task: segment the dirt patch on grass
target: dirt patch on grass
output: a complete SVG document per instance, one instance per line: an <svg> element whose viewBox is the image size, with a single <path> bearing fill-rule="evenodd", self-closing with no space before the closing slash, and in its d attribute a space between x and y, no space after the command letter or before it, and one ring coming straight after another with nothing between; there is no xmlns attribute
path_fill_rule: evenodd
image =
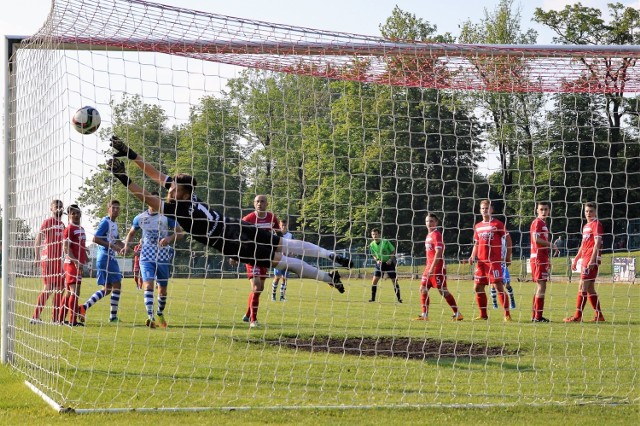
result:
<svg viewBox="0 0 640 426"><path fill-rule="evenodd" d="M311 352L340 354L358 356L382 356L416 360L434 359L446 357L451 358L481 358L517 355L518 351L509 349L505 346L493 346L480 342L473 343L437 340L438 339L420 339L401 337L376 337L336 338L321 336L315 336L308 339L283 337L277 340L266 340L267 344L289 348L293 350L299 350Z"/></svg>

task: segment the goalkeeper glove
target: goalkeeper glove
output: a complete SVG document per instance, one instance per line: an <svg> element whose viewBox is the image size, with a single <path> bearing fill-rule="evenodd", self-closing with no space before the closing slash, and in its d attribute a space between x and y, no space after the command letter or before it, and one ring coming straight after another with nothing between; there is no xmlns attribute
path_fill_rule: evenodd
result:
<svg viewBox="0 0 640 426"><path fill-rule="evenodd" d="M117 151L114 155L115 158L122 157L126 157L131 160L135 160L138 155L135 151L128 147L121 139L114 135L110 139L110 146Z"/></svg>
<svg viewBox="0 0 640 426"><path fill-rule="evenodd" d="M123 162L116 158L106 160L106 165L107 169L111 172L116 179L120 180L124 185L128 187L131 182L130 178L126 175L125 168Z"/></svg>

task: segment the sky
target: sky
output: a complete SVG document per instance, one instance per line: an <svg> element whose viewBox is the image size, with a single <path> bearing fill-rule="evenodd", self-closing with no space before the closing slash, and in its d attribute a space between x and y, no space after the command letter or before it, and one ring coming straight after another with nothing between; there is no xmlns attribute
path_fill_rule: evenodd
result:
<svg viewBox="0 0 640 426"><path fill-rule="evenodd" d="M484 17L485 10L493 12L499 0L486 1L478 0L326 0L318 2L299 0L163 0L159 3L190 9L242 18L303 27L375 36L379 36L379 25L389 17L395 5L436 26L438 33L449 32L457 36L461 24L469 20L476 23ZM28 36L34 34L45 22L51 6L51 0L20 0L18 1L4 1L0 18L1 56L3 60L3 68L6 67L5 35ZM538 32L538 44L552 44L553 32L531 21L535 8L552 9L558 10L569 4L577 2L565 0L514 0L514 5L520 8L522 20L521 25L522 32L532 28ZM610 0L581 0L583 6L596 7L606 11L606 5ZM640 9L640 0L619 0L626 6L634 6ZM0 128L4 146L4 113ZM0 76L0 84L5 88L4 69ZM5 105L4 90L2 90L2 111ZM3 189L0 185L0 198ZM70 200L64 200L67 205Z"/></svg>

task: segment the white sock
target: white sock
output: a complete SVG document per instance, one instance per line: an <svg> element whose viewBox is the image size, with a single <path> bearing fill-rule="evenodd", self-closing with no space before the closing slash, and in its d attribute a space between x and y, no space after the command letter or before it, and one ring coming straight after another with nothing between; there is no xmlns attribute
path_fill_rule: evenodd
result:
<svg viewBox="0 0 640 426"><path fill-rule="evenodd" d="M329 259L329 257L333 252L325 249L316 245L315 244L299 240L289 239L285 239L281 239L281 244L283 248L283 254L292 255L296 255L313 257L317 257Z"/></svg>
<svg viewBox="0 0 640 426"><path fill-rule="evenodd" d="M333 280L328 273L308 264L300 259L284 256L282 256L281 260L276 266L276 268L284 271L288 270L297 274L302 278L308 278L329 283Z"/></svg>

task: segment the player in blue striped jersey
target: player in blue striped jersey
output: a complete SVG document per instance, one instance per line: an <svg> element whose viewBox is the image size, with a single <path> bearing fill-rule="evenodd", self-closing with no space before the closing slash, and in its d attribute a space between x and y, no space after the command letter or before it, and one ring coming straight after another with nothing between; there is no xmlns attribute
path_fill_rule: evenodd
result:
<svg viewBox="0 0 640 426"><path fill-rule="evenodd" d="M156 318L154 314L154 286L157 282L158 294L157 319L161 328L166 328L167 324L164 314L167 298L167 289L174 253L173 244L178 240L183 237L184 233L180 225L176 223L175 219L159 214L157 210L150 207L135 217L131 227L125 239L122 252L126 254L129 249L130 243L138 230L142 230L140 257L140 270L142 278L144 291L144 302L148 317L146 321L146 327L156 328ZM153 192L152 195L159 196L158 192Z"/></svg>

